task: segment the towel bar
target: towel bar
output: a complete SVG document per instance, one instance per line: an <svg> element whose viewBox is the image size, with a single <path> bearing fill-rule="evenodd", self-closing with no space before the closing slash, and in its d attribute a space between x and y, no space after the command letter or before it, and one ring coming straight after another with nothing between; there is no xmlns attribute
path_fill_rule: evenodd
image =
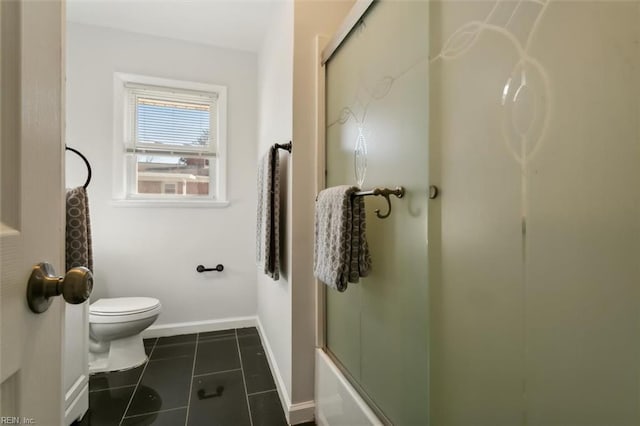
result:
<svg viewBox="0 0 640 426"><path fill-rule="evenodd" d="M376 209L375 212L378 218L383 219L388 217L391 213L392 207L390 199L390 195L394 195L398 198L402 198L405 193L404 187L399 186L394 189L388 188L374 188L373 190L365 191L361 191L353 193L353 196L381 196L385 198L388 204L388 209L387 213L383 214L380 213L380 209Z"/></svg>
<svg viewBox="0 0 640 426"><path fill-rule="evenodd" d="M290 142L283 144L277 144L279 143L274 144L274 147L277 149L282 149L288 151L290 154L292 151L292 143L290 140Z"/></svg>
<svg viewBox="0 0 640 426"><path fill-rule="evenodd" d="M65 145L65 150L71 151L77 155L82 159L85 164L87 168L87 177L85 183L84 183L82 188L87 189L92 177L92 170L91 165L87 158L79 151L73 148L69 147Z"/></svg>

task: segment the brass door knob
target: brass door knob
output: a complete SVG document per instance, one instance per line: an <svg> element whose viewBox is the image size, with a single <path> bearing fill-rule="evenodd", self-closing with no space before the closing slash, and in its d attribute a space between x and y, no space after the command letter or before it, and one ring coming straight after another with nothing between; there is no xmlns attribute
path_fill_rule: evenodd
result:
<svg viewBox="0 0 640 426"><path fill-rule="evenodd" d="M41 313L46 311L52 303L52 297L62 294L65 301L72 304L78 304L82 303L88 299L91 293L93 286L93 277L91 271L84 267L76 267L72 268L62 277L56 276L53 266L49 263L43 262L34 266L28 282L27 291L27 298L28 304L31 310L36 313Z"/></svg>

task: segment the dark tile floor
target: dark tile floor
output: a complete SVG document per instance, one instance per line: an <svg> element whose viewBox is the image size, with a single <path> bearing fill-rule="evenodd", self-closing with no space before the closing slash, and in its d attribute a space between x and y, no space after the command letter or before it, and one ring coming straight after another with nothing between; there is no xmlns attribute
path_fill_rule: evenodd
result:
<svg viewBox="0 0 640 426"><path fill-rule="evenodd" d="M275 426L287 424L259 336L255 327L144 340L149 359L147 363L135 369L119 372L101 373L91 376L89 386L89 411L78 425L107 426L129 425L192 426L208 425L251 426Z"/></svg>

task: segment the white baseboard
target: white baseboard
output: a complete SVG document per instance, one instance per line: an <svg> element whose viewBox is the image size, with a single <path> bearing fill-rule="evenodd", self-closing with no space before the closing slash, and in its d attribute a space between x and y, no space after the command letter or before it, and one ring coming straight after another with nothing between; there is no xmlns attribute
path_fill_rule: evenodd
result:
<svg viewBox="0 0 640 426"><path fill-rule="evenodd" d="M259 317L257 319L257 328L264 348L267 356L267 360L274 378L276 386L285 414L286 415L290 406L291 406L290 397L278 366L275 360L275 357Z"/></svg>
<svg viewBox="0 0 640 426"><path fill-rule="evenodd" d="M315 404L314 400L293 404L292 403L274 355L259 317L256 318L257 327L261 340L267 356L267 360L273 375L276 386L285 415L288 424L293 425L314 420Z"/></svg>
<svg viewBox="0 0 640 426"><path fill-rule="evenodd" d="M69 392L68 395L72 395L76 394L74 400L70 402L64 401L68 405L65 411L65 425L69 425L73 423L73 421L81 419L87 412L89 407L88 404L89 387L88 386L88 377L87 380L82 383L82 387L79 391Z"/></svg>
<svg viewBox="0 0 640 426"><path fill-rule="evenodd" d="M147 329L142 334L143 338L152 338L178 335L222 330L235 328L254 327L257 325L257 318L254 316L249 316L245 317L239 317L211 320L187 322L153 325Z"/></svg>
<svg viewBox="0 0 640 426"><path fill-rule="evenodd" d="M287 416L287 421L292 425L296 425L302 423L309 422L314 420L315 406L315 400L311 400L307 401L290 405L289 410L284 412Z"/></svg>

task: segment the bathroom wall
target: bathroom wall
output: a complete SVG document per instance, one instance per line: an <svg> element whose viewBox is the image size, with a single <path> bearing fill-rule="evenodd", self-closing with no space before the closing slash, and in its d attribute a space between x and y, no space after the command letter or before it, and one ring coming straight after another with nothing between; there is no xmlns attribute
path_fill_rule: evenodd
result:
<svg viewBox="0 0 640 426"><path fill-rule="evenodd" d="M281 2L273 24L259 57L259 136L258 158L262 156L272 143L293 140L293 155L280 153L282 171L281 178L282 203L281 210L284 216L281 223L281 278L276 283L258 270L257 309L266 347L270 352L272 367L286 393L281 393L291 423L309 419L313 412L314 386L315 284L312 271L313 261L313 211L315 195L316 166L316 35L331 37L353 4L352 0L331 1L331 7L327 7L327 1L293 1Z"/></svg>
<svg viewBox="0 0 640 426"><path fill-rule="evenodd" d="M258 70L258 155L257 162L267 152L269 147L275 143L283 143L292 139L293 19L293 1L283 1L278 4L269 33L265 38L263 47L259 55ZM290 266L291 246L289 242L291 234L291 210L290 193L291 183L289 154L281 150L280 154L281 178L280 188L282 204L280 209L282 216L280 227L281 272L279 281L274 281L260 270L257 271L257 312L265 345L272 356L272 369L280 381L279 385L281 396L286 392L286 398L290 404L291 387L292 334Z"/></svg>
<svg viewBox="0 0 640 426"><path fill-rule="evenodd" d="M161 300L164 309L156 325L218 320L256 315L255 241L257 98L257 55L249 53L72 23L67 24L67 144L82 151L92 163L93 178L89 187L96 278L93 298L127 296L153 296ZM228 87L227 192L230 206L223 208L206 208L120 207L112 203L113 87L113 72L122 72L223 85ZM67 154L67 186L81 185L85 178L85 168L75 156ZM224 263L224 272L199 274L194 270L197 264L212 265Z"/></svg>
<svg viewBox="0 0 640 426"><path fill-rule="evenodd" d="M329 40L338 29L355 2L351 0L336 0L328 2L324 0L295 0L294 21L293 100L293 127L294 153L292 160L292 227L295 232L292 235L291 278L292 284L292 333L294 357L292 361L294 401L312 401L314 396L315 299L316 293L315 280L313 272L314 212L316 192L317 131L318 105L316 82L319 60L316 51L316 43L317 35Z"/></svg>

